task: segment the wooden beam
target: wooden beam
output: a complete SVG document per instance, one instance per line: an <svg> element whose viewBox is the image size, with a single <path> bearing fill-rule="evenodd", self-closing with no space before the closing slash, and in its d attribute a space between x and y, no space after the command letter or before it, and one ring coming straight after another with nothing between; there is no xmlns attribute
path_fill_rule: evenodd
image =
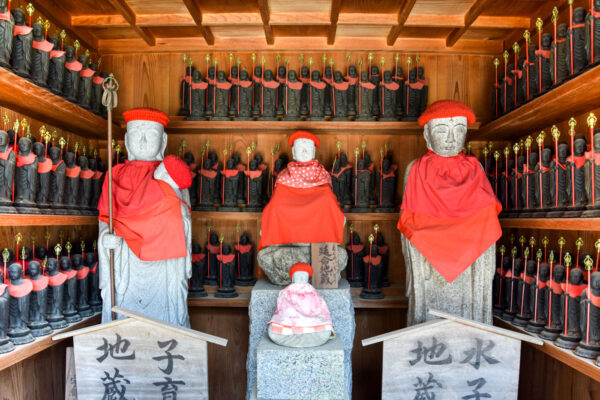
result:
<svg viewBox="0 0 600 400"><path fill-rule="evenodd" d="M464 17L464 25L459 28L455 28L448 36L446 40L446 46L451 47L456 43L475 21L484 10L489 0L475 0L469 9L466 13Z"/></svg>
<svg viewBox="0 0 600 400"><path fill-rule="evenodd" d="M337 24L339 17L342 0L333 0L331 6L331 10L330 25L328 31L327 45L334 45L337 28Z"/></svg>
<svg viewBox="0 0 600 400"><path fill-rule="evenodd" d="M183 0L185 5L193 19L200 30L200 32L208 45L214 45L214 37L210 28L203 25L203 17L202 13L195 0Z"/></svg>
<svg viewBox="0 0 600 400"><path fill-rule="evenodd" d="M403 0L400 5L400 10L398 16L397 25L393 26L390 31L387 37L387 42L388 46L393 46L404 27L405 23L409 16L417 0Z"/></svg>
<svg viewBox="0 0 600 400"><path fill-rule="evenodd" d="M257 0L257 2L261 16L265 33L266 41L268 45L274 45L274 38L271 26L270 25L270 11L269 6L267 0Z"/></svg>
<svg viewBox="0 0 600 400"><path fill-rule="evenodd" d="M112 5L123 17L142 39L150 46L154 46L156 42L155 39L151 33L147 28L143 28L137 25L136 15L132 8L123 0L108 0L108 3Z"/></svg>

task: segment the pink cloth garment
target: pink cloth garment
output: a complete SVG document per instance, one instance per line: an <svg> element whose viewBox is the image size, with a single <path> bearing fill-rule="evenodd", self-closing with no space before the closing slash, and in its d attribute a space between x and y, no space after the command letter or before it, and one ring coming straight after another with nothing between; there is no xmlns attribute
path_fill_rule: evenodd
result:
<svg viewBox="0 0 600 400"><path fill-rule="evenodd" d="M333 326L331 317L326 303L313 286L308 283L292 283L279 292L276 310L271 320L268 324L274 333L286 335L309 333L330 330L333 332Z"/></svg>

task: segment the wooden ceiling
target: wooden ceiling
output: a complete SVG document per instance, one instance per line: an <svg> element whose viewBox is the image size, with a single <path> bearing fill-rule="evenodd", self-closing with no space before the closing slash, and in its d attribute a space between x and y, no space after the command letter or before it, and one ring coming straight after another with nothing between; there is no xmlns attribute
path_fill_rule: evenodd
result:
<svg viewBox="0 0 600 400"><path fill-rule="evenodd" d="M266 50L270 49L309 50L397 50L431 52L499 54L505 46L504 40L534 26L535 18L550 5L560 5L567 1L528 0L238 0L37 0L32 3L42 13L101 53L145 52L201 50Z"/></svg>

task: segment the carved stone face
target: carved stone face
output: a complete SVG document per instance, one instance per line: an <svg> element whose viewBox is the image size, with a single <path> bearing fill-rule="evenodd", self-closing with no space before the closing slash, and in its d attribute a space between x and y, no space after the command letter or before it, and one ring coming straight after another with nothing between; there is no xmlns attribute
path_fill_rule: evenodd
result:
<svg viewBox="0 0 600 400"><path fill-rule="evenodd" d="M9 138L7 132L3 131L0 131L0 148L4 148L4 146L8 145L9 141Z"/></svg>
<svg viewBox="0 0 600 400"><path fill-rule="evenodd" d="M194 70L192 74L193 81L196 82L200 82L202 78L199 70Z"/></svg>
<svg viewBox="0 0 600 400"><path fill-rule="evenodd" d="M309 139L301 138L295 140L292 149L292 153L293 159L299 162L307 162L312 160L315 158L316 150L315 143Z"/></svg>
<svg viewBox="0 0 600 400"><path fill-rule="evenodd" d="M49 153L50 158L53 162L54 163L58 163L60 160L60 148L55 146L54 146L50 148L48 153Z"/></svg>
<svg viewBox="0 0 600 400"><path fill-rule="evenodd" d="M569 153L569 148L568 144L564 143L559 143L558 146L558 158L564 161L568 155Z"/></svg>
<svg viewBox="0 0 600 400"><path fill-rule="evenodd" d="M209 67L208 71L208 75L210 79L213 79L215 76L215 68L216 67L212 66L210 67Z"/></svg>
<svg viewBox="0 0 600 400"><path fill-rule="evenodd" d="M66 57L69 59L73 59L75 55L75 51L73 47L71 46L67 46L66 48L65 46Z"/></svg>
<svg viewBox="0 0 600 400"><path fill-rule="evenodd" d="M365 164L364 160L359 160L357 163L357 169L360 170L364 170L365 168Z"/></svg>
<svg viewBox="0 0 600 400"><path fill-rule="evenodd" d="M290 70L288 73L288 77L289 81L294 82L298 81L297 80L297 75L295 70Z"/></svg>
<svg viewBox="0 0 600 400"><path fill-rule="evenodd" d="M75 165L75 154L72 152L70 151L66 153L65 158L65 164L66 164L71 167Z"/></svg>
<svg viewBox="0 0 600 400"><path fill-rule="evenodd" d="M54 258L49 258L47 261L46 268L48 273L53 273L58 271L58 261Z"/></svg>
<svg viewBox="0 0 600 400"><path fill-rule="evenodd" d="M353 244L356 245L360 244L360 237L358 233L353 233Z"/></svg>
<svg viewBox="0 0 600 400"><path fill-rule="evenodd" d="M378 246L383 246L385 243L383 235L380 232L377 236L377 238L376 242Z"/></svg>
<svg viewBox="0 0 600 400"><path fill-rule="evenodd" d="M391 71L386 70L383 75L383 78L386 83L390 82L392 78Z"/></svg>
<svg viewBox="0 0 600 400"><path fill-rule="evenodd" d="M18 144L19 153L26 155L30 153L32 148L32 144L31 140L26 137L23 137L19 139Z"/></svg>
<svg viewBox="0 0 600 400"><path fill-rule="evenodd" d="M232 78L237 78L238 76L238 68L237 66L233 66L231 69L231 74Z"/></svg>
<svg viewBox="0 0 600 400"><path fill-rule="evenodd" d="M574 151L575 155L579 156L584 155L584 154L586 150L586 142L584 138L576 138L574 142Z"/></svg>
<svg viewBox="0 0 600 400"><path fill-rule="evenodd" d="M245 245L247 245L249 243L249 239L247 235L246 234L242 234L240 238L240 244Z"/></svg>
<svg viewBox="0 0 600 400"><path fill-rule="evenodd" d="M331 66L326 66L324 73L324 76L329 79L332 77L332 70Z"/></svg>
<svg viewBox="0 0 600 400"><path fill-rule="evenodd" d="M189 152L186 152L183 158L184 162L186 162L187 165L190 165L194 163L195 159L193 153Z"/></svg>
<svg viewBox="0 0 600 400"><path fill-rule="evenodd" d="M37 277L40 273L41 269L40 263L36 261L32 261L28 263L27 269L29 276L33 277Z"/></svg>
<svg viewBox="0 0 600 400"><path fill-rule="evenodd" d="M257 164L256 159L255 161L254 159L250 161L249 165L249 169L252 171L256 171L257 169Z"/></svg>
<svg viewBox="0 0 600 400"><path fill-rule="evenodd" d="M557 37L560 38L565 38L567 34L568 30L568 28L567 24L563 23L558 25L557 33Z"/></svg>
<svg viewBox="0 0 600 400"><path fill-rule="evenodd" d="M424 127L424 135L428 148L438 155L445 157L451 157L459 154L462 150L466 138L467 130L467 118L463 116L448 118L438 118L430 120Z"/></svg>
<svg viewBox="0 0 600 400"><path fill-rule="evenodd" d="M5 10L7 7L7 0L0 0L0 9Z"/></svg>
<svg viewBox="0 0 600 400"><path fill-rule="evenodd" d="M258 165L261 165L263 162L263 158L262 154L258 153L257 153L254 158L257 162Z"/></svg>
<svg viewBox="0 0 600 400"><path fill-rule="evenodd" d="M361 74L361 81L363 82L367 82L368 80L368 72L364 71L362 71Z"/></svg>
<svg viewBox="0 0 600 400"><path fill-rule="evenodd" d="M278 76L281 78L285 78L286 74L286 68L283 66L279 66L278 71Z"/></svg>
<svg viewBox="0 0 600 400"><path fill-rule="evenodd" d="M94 264L95 260L95 256L93 252L89 252L85 254L85 258L86 264L87 266L91 266Z"/></svg>
<svg viewBox="0 0 600 400"><path fill-rule="evenodd" d="M574 10L573 18L575 23L576 22L579 23L584 22L586 11L583 7L579 7Z"/></svg>
<svg viewBox="0 0 600 400"><path fill-rule="evenodd" d="M565 272L564 267L560 266L556 266L553 270L553 280L558 283L560 283L564 282L565 274Z"/></svg>
<svg viewBox="0 0 600 400"><path fill-rule="evenodd" d="M542 160L544 164L545 164L549 163L552 157L552 150L549 148L544 148L542 151Z"/></svg>
<svg viewBox="0 0 600 400"><path fill-rule="evenodd" d="M240 74L240 79L245 81L249 80L248 72L246 70L242 70Z"/></svg>
<svg viewBox="0 0 600 400"><path fill-rule="evenodd" d="M254 73L255 77L259 77L260 78L262 74L262 70L261 66L256 66L254 70Z"/></svg>
<svg viewBox="0 0 600 400"><path fill-rule="evenodd" d="M310 72L308 67L304 66L301 69L301 77L304 78L309 78L309 74Z"/></svg>
<svg viewBox="0 0 600 400"><path fill-rule="evenodd" d="M81 254L73 254L72 257L72 263L75 268L76 269L82 265L82 258Z"/></svg>
<svg viewBox="0 0 600 400"><path fill-rule="evenodd" d="M264 79L267 81L272 81L273 79L273 75L272 71L267 69L264 74Z"/></svg>
<svg viewBox="0 0 600 400"><path fill-rule="evenodd" d="M131 121L127 123L127 132L125 135L125 144L128 154L128 159L131 161L137 160L142 161L153 161L162 160L167 143L167 137L162 124L151 121Z"/></svg>
<svg viewBox="0 0 600 400"><path fill-rule="evenodd" d="M222 247L223 253L223 254L228 255L231 253L231 249L229 245L224 243Z"/></svg>
<svg viewBox="0 0 600 400"><path fill-rule="evenodd" d="M309 273L306 271L296 271L292 276L292 282L296 284L304 284L308 283L309 279Z"/></svg>
<svg viewBox="0 0 600 400"><path fill-rule="evenodd" d="M12 13L15 20L15 24L18 25L24 25L25 23L25 11L19 8L16 8L12 10Z"/></svg>
<svg viewBox="0 0 600 400"><path fill-rule="evenodd" d="M88 160L86 156L80 156L78 159L79 167L80 165L81 169L86 170L88 169Z"/></svg>
<svg viewBox="0 0 600 400"><path fill-rule="evenodd" d="M319 82L320 80L320 74L318 70L313 70L311 76L312 81Z"/></svg>
<svg viewBox="0 0 600 400"><path fill-rule="evenodd" d="M37 142L33 144L33 152L38 158L42 158L44 155L44 146L41 142Z"/></svg>
<svg viewBox="0 0 600 400"><path fill-rule="evenodd" d="M67 271L71 270L72 264L70 257L64 256L60 258L60 265L61 269Z"/></svg>
<svg viewBox="0 0 600 400"><path fill-rule="evenodd" d="M210 169L212 164L212 161L208 158L206 158L203 163L203 169Z"/></svg>
<svg viewBox="0 0 600 400"><path fill-rule="evenodd" d="M376 75L375 76L379 74L379 70L377 66L373 65L372 67L371 65L371 74L372 76Z"/></svg>
<svg viewBox="0 0 600 400"><path fill-rule="evenodd" d="M382 164L382 168L385 173L388 173L390 169L390 161L388 159L384 159L384 160Z"/></svg>
<svg viewBox="0 0 600 400"><path fill-rule="evenodd" d="M221 82L225 81L226 76L224 71L223 70L219 70L217 73L217 80Z"/></svg>
<svg viewBox="0 0 600 400"><path fill-rule="evenodd" d="M364 157L363 159L365 167L369 167L371 163L370 154L367 152L364 153Z"/></svg>
<svg viewBox="0 0 600 400"><path fill-rule="evenodd" d="M517 164L517 168L519 172L523 172L523 170L525 162L525 156L521 155L518 156Z"/></svg>
<svg viewBox="0 0 600 400"><path fill-rule="evenodd" d="M37 246L36 249L36 258L43 260L46 256L47 255L46 248L43 246Z"/></svg>
<svg viewBox="0 0 600 400"><path fill-rule="evenodd" d="M42 25L36 23L34 24L33 25L33 34L34 38L36 41L40 41L43 40L44 33Z"/></svg>
<svg viewBox="0 0 600 400"><path fill-rule="evenodd" d="M8 267L9 279L12 281L16 281L22 278L22 265L17 263L13 263Z"/></svg>
<svg viewBox="0 0 600 400"><path fill-rule="evenodd" d="M591 281L590 283L592 288L596 290L599 290L600 288L600 273L598 272L593 272L591 276Z"/></svg>
<svg viewBox="0 0 600 400"><path fill-rule="evenodd" d="M371 246L371 248L370 253L372 257L377 257L379 255L378 250L378 248L376 244L375 244Z"/></svg>
<svg viewBox="0 0 600 400"><path fill-rule="evenodd" d="M234 170L234 160L230 158L229 160L228 158L226 165L226 169L232 170L233 168Z"/></svg>
<svg viewBox="0 0 600 400"><path fill-rule="evenodd" d="M419 66L417 70L418 74L418 78L421 79L423 79L424 75L424 68L421 66Z"/></svg>
<svg viewBox="0 0 600 400"><path fill-rule="evenodd" d="M583 283L583 275L580 269L574 269L570 271L569 279L569 283L571 284L578 285Z"/></svg>
<svg viewBox="0 0 600 400"><path fill-rule="evenodd" d="M600 0L594 0L594 8L596 11L600 10Z"/></svg>
<svg viewBox="0 0 600 400"><path fill-rule="evenodd" d="M549 49L552 42L552 35L548 33L546 33L542 35L542 47L546 49Z"/></svg>
<svg viewBox="0 0 600 400"><path fill-rule="evenodd" d="M416 82L416 71L415 69L411 69L409 72L409 81L412 82Z"/></svg>
<svg viewBox="0 0 600 400"><path fill-rule="evenodd" d="M396 69L396 74L398 77L402 77L403 75L403 71L401 66L398 66Z"/></svg>
<svg viewBox="0 0 600 400"><path fill-rule="evenodd" d="M218 237L216 233L212 232L210 234L210 244L213 245L213 246L218 244Z"/></svg>
<svg viewBox="0 0 600 400"><path fill-rule="evenodd" d="M97 163L96 159L92 158L91 157L88 161L88 165L90 170L96 171L97 169Z"/></svg>
<svg viewBox="0 0 600 400"><path fill-rule="evenodd" d="M341 167L345 167L346 166L348 161L347 159L347 155L345 153L341 153L340 156L340 161L339 163Z"/></svg>
<svg viewBox="0 0 600 400"><path fill-rule="evenodd" d="M340 82L342 81L342 75L340 71L335 71L334 74L334 78L335 82L339 83Z"/></svg>
<svg viewBox="0 0 600 400"><path fill-rule="evenodd" d="M533 152L532 150L529 155L529 164L531 168L537 164L538 162L539 157L537 152Z"/></svg>
<svg viewBox="0 0 600 400"><path fill-rule="evenodd" d="M357 71L355 66L353 65L351 65L348 70L349 76L352 77L357 77Z"/></svg>

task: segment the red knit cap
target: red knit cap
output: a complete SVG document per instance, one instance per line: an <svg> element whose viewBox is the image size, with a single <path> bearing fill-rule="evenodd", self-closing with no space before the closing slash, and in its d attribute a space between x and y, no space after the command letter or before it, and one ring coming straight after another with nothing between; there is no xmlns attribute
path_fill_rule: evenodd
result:
<svg viewBox="0 0 600 400"><path fill-rule="evenodd" d="M151 121L159 123L166 127L169 121L169 118L167 114L159 110L151 108L135 108L122 113L126 123L138 120Z"/></svg>
<svg viewBox="0 0 600 400"><path fill-rule="evenodd" d="M192 182L192 178L189 166L185 162L179 158L173 155L168 155L163 161L166 169L171 178L173 179L180 189L185 189L190 187Z"/></svg>
<svg viewBox="0 0 600 400"><path fill-rule="evenodd" d="M305 131L297 131L291 135L288 140L290 147L293 146L294 141L297 139L307 139L311 140L315 143L315 147L319 148L318 147L320 143L320 140L313 134L309 132Z"/></svg>
<svg viewBox="0 0 600 400"><path fill-rule="evenodd" d="M460 102L452 100L440 100L442 101L437 101L430 105L418 119L418 125L423 126L432 119L441 118L448 118L462 116L467 117L467 125L473 124L476 120L474 112L467 106Z"/></svg>
<svg viewBox="0 0 600 400"><path fill-rule="evenodd" d="M313 272L312 266L308 264L304 263L295 263L291 268L289 272L290 279L291 278L292 278L294 273L300 271L305 271L309 274L309 278L312 276Z"/></svg>

